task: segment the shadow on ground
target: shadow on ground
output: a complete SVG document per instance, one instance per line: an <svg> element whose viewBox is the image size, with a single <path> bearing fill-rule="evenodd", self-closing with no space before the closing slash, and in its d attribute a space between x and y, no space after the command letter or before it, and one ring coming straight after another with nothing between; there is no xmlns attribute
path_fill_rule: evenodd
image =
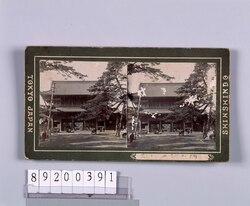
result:
<svg viewBox="0 0 250 206"><path fill-rule="evenodd" d="M89 134L82 134L67 133L63 134L55 134L51 136L49 140L44 141L40 142L40 147L44 148L63 149L112 149L145 150L166 150L164 151L178 150L182 151L185 150L196 151L200 151L215 150L216 145L214 140L203 140L201 133L185 134L187 135L181 136L174 134L161 134L157 135L153 134L149 134L141 136L132 142L133 143L128 142L128 147L127 144L126 139L118 137L113 133Z"/></svg>

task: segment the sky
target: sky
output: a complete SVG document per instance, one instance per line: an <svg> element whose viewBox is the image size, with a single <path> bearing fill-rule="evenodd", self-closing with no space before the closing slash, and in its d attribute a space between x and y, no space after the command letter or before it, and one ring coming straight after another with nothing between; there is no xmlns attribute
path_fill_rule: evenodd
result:
<svg viewBox="0 0 250 206"><path fill-rule="evenodd" d="M98 79L98 77L100 77L104 71L107 65L107 62L95 62L77 61L72 61L71 63L67 63L68 66L72 66L76 71L81 73L88 76L84 78L84 80L89 81L93 81ZM40 91L45 91L50 90L51 84L51 82L57 80L64 81L81 80L73 76L70 78L66 78L59 74L55 71L47 71L45 72L40 73Z"/></svg>
<svg viewBox="0 0 250 206"><path fill-rule="evenodd" d="M194 69L195 63L185 62L171 62L165 63L165 62L153 67L160 69L163 73L175 78L168 81L160 78L156 80L149 77L143 73L137 73L132 75L128 75L128 91L131 93L135 93L138 91L140 83L151 83L155 82L156 83L173 82L184 83L186 79L190 76ZM67 64L68 66L72 66L76 71L88 76L83 79L86 81L94 81L98 79L106 69L108 62L86 61L73 61ZM46 91L50 90L51 82L56 80L65 81L69 81L76 80L83 81L74 76L70 77L65 77L55 71L40 72L40 91ZM211 77L215 76L215 68L214 68L208 72L208 87L210 82L214 82L211 84L215 84L215 81L211 81ZM213 95L213 101L216 102L215 92ZM40 104L44 104L42 98L40 98ZM126 67L124 67L123 72L126 73Z"/></svg>
<svg viewBox="0 0 250 206"><path fill-rule="evenodd" d="M67 65L72 66L76 71L86 75L88 76L83 80L90 81L97 80L102 74L105 70L108 62L80 61L72 61L71 63L67 63ZM189 76L192 72L194 68L195 63L162 63L154 67L160 69L166 74L175 78L169 82L184 82ZM40 73L40 91L46 91L50 89L51 83L54 80L69 81L76 80L80 80L73 76L70 78L66 78L59 74L55 71L48 71ZM134 92L138 90L139 83L144 82L144 83L155 82L166 82L166 80L160 79L156 81L153 80L143 74L133 74L128 78L129 84L129 88L130 92ZM123 69L126 70L126 68Z"/></svg>
<svg viewBox="0 0 250 206"><path fill-rule="evenodd" d="M156 82L154 83L174 82L179 82L177 83L185 82L185 81L189 76L192 72L194 68L195 63L162 63L159 65L153 67L156 68L157 68L162 70L164 74L165 74L175 78L170 80L171 81L167 81L164 79L155 79L155 80L150 78L146 75L142 73L140 73L134 74L128 77L128 90L132 93L137 92L138 88L140 83L151 83Z"/></svg>

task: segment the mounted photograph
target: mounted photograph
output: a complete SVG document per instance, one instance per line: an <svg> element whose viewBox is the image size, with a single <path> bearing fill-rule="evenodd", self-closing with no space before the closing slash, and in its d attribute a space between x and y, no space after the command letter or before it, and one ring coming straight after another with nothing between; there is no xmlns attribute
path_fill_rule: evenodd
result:
<svg viewBox="0 0 250 206"><path fill-rule="evenodd" d="M39 140L39 147L45 148L70 149L96 149L100 148L105 149L109 149L126 148L126 138L122 133L126 125L126 105L127 83L126 67L120 62L100 62L78 61L70 61L65 59L64 61L58 60L39 60L40 80L40 88L39 129L40 135Z"/></svg>
<svg viewBox="0 0 250 206"><path fill-rule="evenodd" d="M229 49L145 48L51 47L31 47L26 48L25 59L25 157L28 159L104 161L203 161L207 162L228 161L229 157L229 133L230 129L229 118L229 81Z"/></svg>
<svg viewBox="0 0 250 206"><path fill-rule="evenodd" d="M216 128L216 64L207 62L200 62L196 63L186 62L173 62L169 63L141 63L149 70L154 70L153 75L143 72L134 73L128 76L128 92L131 97L128 104L128 127L131 128L129 136L129 148L134 148L163 150L200 151L216 150L215 130Z"/></svg>

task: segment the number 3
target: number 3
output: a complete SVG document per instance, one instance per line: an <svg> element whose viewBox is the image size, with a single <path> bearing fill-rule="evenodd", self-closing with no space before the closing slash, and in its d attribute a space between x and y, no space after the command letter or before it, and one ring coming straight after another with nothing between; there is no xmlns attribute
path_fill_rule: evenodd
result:
<svg viewBox="0 0 250 206"><path fill-rule="evenodd" d="M86 181L91 181L92 177L92 173L91 172L87 172L89 179Z"/></svg>

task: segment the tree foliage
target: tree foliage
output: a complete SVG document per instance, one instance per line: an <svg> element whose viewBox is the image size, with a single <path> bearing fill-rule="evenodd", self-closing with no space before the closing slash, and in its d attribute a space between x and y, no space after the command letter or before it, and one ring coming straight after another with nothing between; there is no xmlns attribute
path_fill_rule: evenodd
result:
<svg viewBox="0 0 250 206"><path fill-rule="evenodd" d="M94 98L90 100L82 107L88 111L84 113L92 118L101 117L109 118L110 115L118 110L126 103L126 88L127 78L125 74L123 73L122 69L125 64L122 62L109 62L106 69L102 74L102 75L98 80L93 86L88 89L94 96Z"/></svg>
<svg viewBox="0 0 250 206"><path fill-rule="evenodd" d="M193 107L198 110L199 110L201 114L205 111L208 106L212 104L211 101L211 93L208 93L208 72L211 68L215 66L214 64L210 64L206 62L202 62L200 63L196 63L193 72L185 82L176 92L181 96L186 97L182 100L182 104L188 98L192 96L196 96L197 100L194 102Z"/></svg>
<svg viewBox="0 0 250 206"><path fill-rule="evenodd" d="M174 79L175 78L163 73L163 71L157 68L154 68L154 66L156 66L160 64L161 63L155 62L144 63L140 63L134 62L136 63L129 63L128 65L128 69L127 74L130 75L137 73L143 73L150 77L152 79L158 80L160 78L166 79L168 81L172 79Z"/></svg>
<svg viewBox="0 0 250 206"><path fill-rule="evenodd" d="M88 103L83 106L87 111L82 114L94 118L100 117L104 117L108 118L111 114L116 113L120 114L119 124L117 129L119 134L119 130L126 124L126 117L127 99L129 95L127 89L127 76L137 73L143 73L154 79L163 78L169 80L173 78L165 74L159 69L152 67L160 63L134 63L117 61L113 62L109 62L106 69L96 83L89 90L95 97L87 102Z"/></svg>
<svg viewBox="0 0 250 206"><path fill-rule="evenodd" d="M70 78L70 77L74 76L80 79L85 79L83 78L87 76L79 72L77 72L72 66L66 65L71 62L70 61L52 60L40 60L39 64L40 68L40 72L52 71L56 71L57 73L62 75L62 76Z"/></svg>
<svg viewBox="0 0 250 206"><path fill-rule="evenodd" d="M200 63L196 63L193 71L189 77L185 82L176 92L182 99L175 104L175 105L170 108L174 112L166 118L178 121L182 120L185 121L189 121L194 122L198 119L203 119L206 124L206 128L204 128L204 137L215 121L215 112L213 109L214 103L212 100L214 94L212 89L209 90L209 86L210 82L208 82L208 71L216 65L205 62L202 62ZM191 103L188 101L191 97L193 100Z"/></svg>

